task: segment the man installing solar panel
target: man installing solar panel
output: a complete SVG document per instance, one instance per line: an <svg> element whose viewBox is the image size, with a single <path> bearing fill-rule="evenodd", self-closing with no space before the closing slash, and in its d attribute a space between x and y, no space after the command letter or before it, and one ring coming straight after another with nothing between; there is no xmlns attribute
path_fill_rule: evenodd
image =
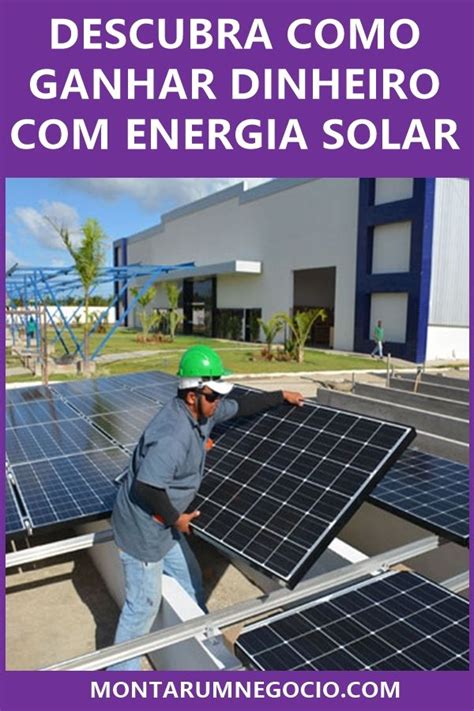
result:
<svg viewBox="0 0 474 711"><path fill-rule="evenodd" d="M186 512L201 484L204 468L205 454L210 442L209 436L214 426L237 416L250 416L284 403L295 406L303 405L303 397L299 392L280 391L249 394L241 400L226 398L234 386L221 378L229 374L217 353L207 346L193 346L182 355L178 372L179 381L177 396L173 398L158 412L145 429L132 455L126 476L120 488L112 514L112 525L124 571L126 596L115 635L115 643L126 642L149 632L160 606L163 573L173 576L202 609L206 612L200 567L183 534L190 534L190 523L199 515L199 511ZM140 670L141 661L139 657L110 666L109 670Z"/></svg>

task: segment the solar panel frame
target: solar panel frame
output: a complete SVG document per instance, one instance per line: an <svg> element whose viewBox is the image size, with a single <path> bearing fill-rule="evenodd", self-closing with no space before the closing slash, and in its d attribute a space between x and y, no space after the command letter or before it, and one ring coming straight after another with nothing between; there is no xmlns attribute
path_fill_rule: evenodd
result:
<svg viewBox="0 0 474 711"><path fill-rule="evenodd" d="M24 522L24 518L20 510L18 502L10 479L7 475L5 479L5 532L8 538L17 536L26 533L26 527Z"/></svg>
<svg viewBox="0 0 474 711"><path fill-rule="evenodd" d="M301 670L330 671L382 670L387 671L447 669L469 669L469 608L467 600L416 573L405 571L389 571L376 577L364 580L246 627L235 642L235 652L243 663L257 670Z"/></svg>
<svg viewBox="0 0 474 711"><path fill-rule="evenodd" d="M53 459L22 463L11 467L22 504L27 512L28 520L34 530L49 530L61 525L98 520L110 515L117 491L115 480L129 463L129 455L119 447L110 446L106 449L82 452Z"/></svg>
<svg viewBox="0 0 474 711"><path fill-rule="evenodd" d="M370 502L385 510L463 546L469 545L469 467L463 464L431 455L415 449L408 449L390 469L370 495ZM442 470L458 473L457 480L443 485L441 479L446 476ZM439 501L438 511L429 512L429 502ZM436 487L437 494L432 492L437 478L440 482ZM449 500L453 503L447 508Z"/></svg>
<svg viewBox="0 0 474 711"><path fill-rule="evenodd" d="M244 559L247 563L268 575L282 581L290 588L294 587L324 551L399 455L399 450L408 445L415 435L413 428L391 423L328 407L322 407L314 403L308 403L302 408L292 408L283 406L249 418L232 420L232 430L227 423L216 430L218 435L213 449L207 454L206 473L199 493L190 508L200 508L202 515L191 524L195 533L227 553ZM282 537L278 547L283 547L288 554L289 544L285 547L281 545L288 540L287 534L282 536L281 529L269 535L263 523L251 539L249 529L254 529L258 522L247 525L249 509L255 504L255 497L242 500L238 505L248 513L232 513L229 506L229 499L233 500L238 493L249 487L241 482L236 489L231 477L239 467L231 465L230 472L225 473L224 462L226 456L229 460L235 452L235 443L232 448L225 445L227 432L227 439L235 439L243 431L248 438L261 424L266 419L274 424L274 430L287 422L291 412L295 418L302 417L305 410L307 413L306 418L299 427L303 426L312 413L331 413L331 419L349 417L353 419L352 427L360 424L362 429L366 423L375 423L376 428L362 447L368 446L371 440L386 426L400 433L398 448L389 450L369 477L365 477L364 481L340 510L338 516L327 522L323 531L309 547L306 540L314 531L303 528L310 522L309 518L302 522L300 514L292 530L299 529L298 534L304 541L305 548L296 564L293 559L285 572L275 569L275 562L271 565L267 562L277 551L268 556L263 563L244 549L254 542L254 551L262 542L262 548L272 546L272 539ZM213 460L216 452L220 452L220 460L221 473L216 478L221 480L213 490L214 494L224 484L228 485L226 504L216 504L206 492L206 479L216 469L216 464ZM207 529L219 515L228 520L231 531L241 525L243 541L248 532L249 539L240 546L236 544L237 535L234 530L234 542L226 540L229 531L212 533ZM259 486L264 471L269 469L268 464L256 465L262 469L253 482L251 475L253 486ZM290 522L294 511L288 505L283 516L286 526ZM268 508L272 498L270 488L276 487L273 480L268 485L267 494L265 503ZM247 469L250 465L248 453L244 458ZM271 519L281 507L277 506L270 515ZM214 509L215 513L207 524L206 519ZM286 443L276 442L277 448L281 449ZM319 431L321 436L326 433L325 426ZM301 450L294 458L299 459L302 454ZM293 544L294 549L301 544ZM282 550L280 558L285 557ZM260 541L255 540L260 534ZM259 442L255 441L256 448ZM338 493L333 491L333 496Z"/></svg>

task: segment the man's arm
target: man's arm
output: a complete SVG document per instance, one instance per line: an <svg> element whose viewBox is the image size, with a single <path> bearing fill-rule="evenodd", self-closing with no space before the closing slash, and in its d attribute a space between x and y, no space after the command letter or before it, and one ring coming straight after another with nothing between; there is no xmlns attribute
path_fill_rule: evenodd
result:
<svg viewBox="0 0 474 711"><path fill-rule="evenodd" d="M189 523L198 516L200 512L196 511L180 514L173 506L165 489L160 489L140 481L136 480L132 483L131 494L134 499L140 506L167 526L173 526L183 533L190 534Z"/></svg>
<svg viewBox="0 0 474 711"><path fill-rule="evenodd" d="M216 421L223 421L238 416L249 416L263 412L268 409L286 403L292 405L302 406L304 403L304 399L300 392L286 391L275 391L271 392L261 392L255 393L251 392L241 398L235 399L230 398L222 402L217 414Z"/></svg>

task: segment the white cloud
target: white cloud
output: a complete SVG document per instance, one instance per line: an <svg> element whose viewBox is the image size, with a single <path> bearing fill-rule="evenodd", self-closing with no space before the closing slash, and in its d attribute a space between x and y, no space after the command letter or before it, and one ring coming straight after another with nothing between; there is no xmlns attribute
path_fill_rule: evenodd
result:
<svg viewBox="0 0 474 711"><path fill-rule="evenodd" d="M16 264L20 264L21 266L25 266L24 260L20 259L11 249L6 249L5 256L5 266L8 271L11 267Z"/></svg>
<svg viewBox="0 0 474 711"><path fill-rule="evenodd" d="M61 182L65 187L74 189L95 196L99 196L108 201L113 202L125 197L133 199L145 209L151 211L158 211L186 204L245 180L248 187L252 187L268 180L268 178L249 178L245 179L231 178L146 178L141 179L133 178L82 178L78 179L62 179Z"/></svg>
<svg viewBox="0 0 474 711"><path fill-rule="evenodd" d="M15 210L15 216L21 225L27 236L33 238L43 246L50 249L65 249L64 245L58 233L48 221L48 217L56 226L67 228L71 235L73 242L79 238L80 234L80 223L79 216L75 208L65 203L57 201L50 202L45 200L40 202L40 210L30 206L24 207L17 207Z"/></svg>

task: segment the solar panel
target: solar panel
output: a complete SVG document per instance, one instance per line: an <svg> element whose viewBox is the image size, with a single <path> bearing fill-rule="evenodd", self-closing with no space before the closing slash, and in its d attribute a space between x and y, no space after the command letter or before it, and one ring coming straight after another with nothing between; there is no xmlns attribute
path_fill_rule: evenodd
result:
<svg viewBox="0 0 474 711"><path fill-rule="evenodd" d="M108 412L117 412L126 411L130 408L136 407L136 408L149 406L153 400L133 391L124 389L120 389L113 392L106 392L80 396L68 396L67 401L75 410L87 416L91 416L101 414Z"/></svg>
<svg viewBox="0 0 474 711"><path fill-rule="evenodd" d="M25 532L25 528L22 516L10 481L7 477L5 480L6 487L5 506L5 526L7 535L12 535Z"/></svg>
<svg viewBox="0 0 474 711"><path fill-rule="evenodd" d="M148 397L154 401L163 404L165 403L177 394L177 383L161 383L157 384L151 384L146 387L140 387L133 390L134 393Z"/></svg>
<svg viewBox="0 0 474 711"><path fill-rule="evenodd" d="M249 418L240 418L215 429L216 443L207 456L206 471L200 491L191 508L200 508L201 516L192 523L195 532L231 553L240 556L267 574L281 579L292 588L324 550L388 468L414 436L414 429L308 403L303 408L282 406Z"/></svg>
<svg viewBox="0 0 474 711"><path fill-rule="evenodd" d="M36 386L31 387L8 389L6 391L6 401L7 405L12 405L36 401L46 399L50 399L55 397L54 392L49 388L45 386Z"/></svg>
<svg viewBox="0 0 474 711"><path fill-rule="evenodd" d="M6 439L6 449L8 458L11 464L28 462L97 449L104 449L110 447L111 443L107 437L95 429L92 424L81 418L13 428L7 430Z"/></svg>
<svg viewBox="0 0 474 711"><path fill-rule="evenodd" d="M466 600L414 573L399 572L382 575L250 626L239 636L235 648L237 654L244 663L261 670L395 670L469 670L469 629L468 604Z"/></svg>
<svg viewBox="0 0 474 711"><path fill-rule="evenodd" d="M452 461L430 455L418 450L408 449L391 468L371 494L371 500L376 504L419 525L466 546L469 540L469 470L468 466Z"/></svg>
<svg viewBox="0 0 474 711"><path fill-rule="evenodd" d="M159 409L155 403L145 407L128 409L124 412L116 413L108 413L91 417L93 424L100 428L111 438L125 447L134 447L137 443L147 424Z"/></svg>
<svg viewBox="0 0 474 711"><path fill-rule="evenodd" d="M18 465L12 467L23 503L28 512L28 517L33 529L83 519L91 519L110 514L116 496L117 488L113 480L127 465L130 456L117 447Z"/></svg>
<svg viewBox="0 0 474 711"><path fill-rule="evenodd" d="M50 387L54 393L66 398L82 395L91 395L109 392L113 392L118 389L118 384L113 382L114 378L98 378L94 379L84 379L63 383L56 384Z"/></svg>
<svg viewBox="0 0 474 711"><path fill-rule="evenodd" d="M44 398L39 400L21 404L9 405L6 409L6 424L7 428L49 422L59 420L75 418L78 415L64 402L58 398L54 398L48 399Z"/></svg>

